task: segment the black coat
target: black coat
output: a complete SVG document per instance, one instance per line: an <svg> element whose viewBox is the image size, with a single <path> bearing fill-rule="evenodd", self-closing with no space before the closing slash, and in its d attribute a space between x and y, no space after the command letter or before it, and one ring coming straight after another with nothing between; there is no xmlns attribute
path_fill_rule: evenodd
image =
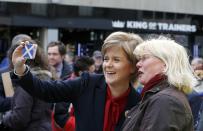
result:
<svg viewBox="0 0 203 131"><path fill-rule="evenodd" d="M106 85L104 75L91 75L87 73L83 73L81 77L74 80L58 81L41 81L33 76L29 71L25 76L21 77L19 80L20 85L29 93L42 99L51 102L56 102L65 101L73 103L75 113L76 121L76 131L103 131L104 116L105 102L107 85ZM127 104L125 109L122 113L121 117L116 126L115 131L120 131L125 118L125 111L129 109L137 104L140 100L140 95L134 90L131 85L131 90L128 99Z"/></svg>
<svg viewBox="0 0 203 131"><path fill-rule="evenodd" d="M54 106L54 119L56 124L59 124L57 125L63 128L64 127L66 123L69 118L69 112L68 112L70 104L69 102L58 102L60 103L55 103ZM61 80L65 80L70 77L70 76L73 71L73 67L69 64L67 62L63 61L63 67L62 69L60 78Z"/></svg>
<svg viewBox="0 0 203 131"><path fill-rule="evenodd" d="M60 79L63 80L67 79L71 74L73 71L73 67L69 64L67 62L63 61L63 67L61 73Z"/></svg>
<svg viewBox="0 0 203 131"><path fill-rule="evenodd" d="M12 79L12 81L14 89L14 96L12 97L11 110L6 113L3 118L3 124L8 127L13 131L51 131L51 117L50 108L51 104L45 102L40 100L35 97L34 97L29 94L19 86L18 81L17 79ZM50 79L49 72L45 70L41 70L37 68L37 70L33 70L33 71L38 78L46 80Z"/></svg>
<svg viewBox="0 0 203 131"><path fill-rule="evenodd" d="M10 110L11 106L11 98L9 97L6 98L5 95L3 85L1 80L0 85L0 112L4 112Z"/></svg>

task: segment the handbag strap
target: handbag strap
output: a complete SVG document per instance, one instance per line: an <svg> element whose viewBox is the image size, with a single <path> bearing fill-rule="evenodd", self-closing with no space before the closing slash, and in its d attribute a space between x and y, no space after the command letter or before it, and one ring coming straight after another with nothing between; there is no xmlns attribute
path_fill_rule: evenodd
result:
<svg viewBox="0 0 203 131"><path fill-rule="evenodd" d="M10 72L6 72L1 74L2 75L2 79L4 88L5 96L8 97L12 97L14 93L14 89L12 83L10 75Z"/></svg>

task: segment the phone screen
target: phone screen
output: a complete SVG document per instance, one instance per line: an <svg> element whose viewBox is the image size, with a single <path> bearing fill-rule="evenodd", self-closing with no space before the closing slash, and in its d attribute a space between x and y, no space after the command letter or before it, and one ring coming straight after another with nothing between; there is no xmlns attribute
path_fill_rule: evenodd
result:
<svg viewBox="0 0 203 131"><path fill-rule="evenodd" d="M27 44L25 44L24 48L22 50L23 57L26 59L34 59L36 54L37 48L37 44L34 44L30 42Z"/></svg>

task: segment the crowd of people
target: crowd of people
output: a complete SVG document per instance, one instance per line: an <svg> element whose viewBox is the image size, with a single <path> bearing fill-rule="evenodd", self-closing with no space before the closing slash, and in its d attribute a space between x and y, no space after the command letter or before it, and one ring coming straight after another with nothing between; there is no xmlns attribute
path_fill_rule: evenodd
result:
<svg viewBox="0 0 203 131"><path fill-rule="evenodd" d="M47 47L47 54L38 46L35 59L25 59L22 53L27 41L37 44L30 36L24 34L20 34L14 37L7 56L8 62L8 66L2 69L0 74L8 73L13 92L13 96L7 96L4 89L8 88L4 81L3 75L1 76L0 85L0 130L15 131L99 131L203 131L203 58L195 58L190 62L189 56L185 48L179 43L165 36L154 37L149 39L144 40L137 34L118 31L112 33L105 39L100 51L98 50L94 51L92 56L77 56L72 59L72 62L66 61L68 53L63 42L57 41L50 42Z"/></svg>

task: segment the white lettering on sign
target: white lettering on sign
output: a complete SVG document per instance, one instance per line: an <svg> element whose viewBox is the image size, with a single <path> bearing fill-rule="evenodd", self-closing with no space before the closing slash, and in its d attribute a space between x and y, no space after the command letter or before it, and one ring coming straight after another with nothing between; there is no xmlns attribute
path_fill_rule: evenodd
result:
<svg viewBox="0 0 203 131"><path fill-rule="evenodd" d="M182 24L165 23L159 22L154 22L138 21L125 21L115 20L117 21L112 21L112 27L115 28L121 28L134 29L151 30L165 31L169 31L186 32L196 32L197 30L197 29L196 25Z"/></svg>
<svg viewBox="0 0 203 131"><path fill-rule="evenodd" d="M117 28L124 28L125 26L125 21L121 21L117 20L118 21L112 21L112 27Z"/></svg>
<svg viewBox="0 0 203 131"><path fill-rule="evenodd" d="M157 23L155 22L149 22L148 26L150 27L148 27L149 29L150 30L156 30L157 28Z"/></svg>
<svg viewBox="0 0 203 131"><path fill-rule="evenodd" d="M136 29L147 29L148 27L147 22L133 21L127 21L126 24L127 22L126 26L127 28Z"/></svg>

